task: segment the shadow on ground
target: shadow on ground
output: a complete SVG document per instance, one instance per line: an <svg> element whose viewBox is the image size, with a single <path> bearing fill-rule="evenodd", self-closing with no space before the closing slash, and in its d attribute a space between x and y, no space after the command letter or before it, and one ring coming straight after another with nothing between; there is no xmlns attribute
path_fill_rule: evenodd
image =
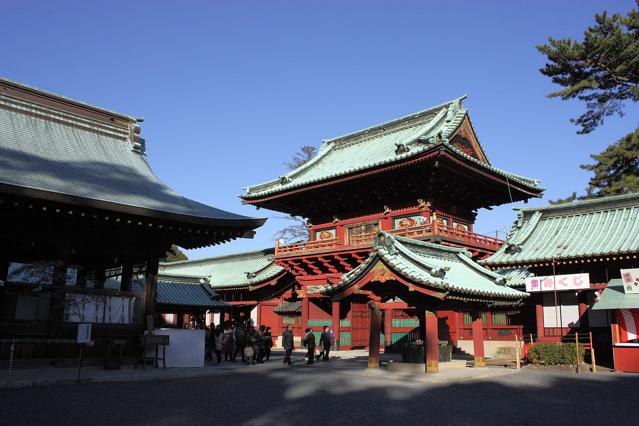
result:
<svg viewBox="0 0 639 426"><path fill-rule="evenodd" d="M291 368L279 365L246 367L236 374L194 379L117 383L91 383L76 385L61 385L0 391L3 410L0 424L88 424L97 425L132 424L245 424L249 425L362 424L491 424L636 424L635 408L639 393L639 375L615 373L591 374L576 374L538 370L528 370L502 377L441 385L429 383L401 382L345 373L336 364L307 366L299 362Z"/></svg>

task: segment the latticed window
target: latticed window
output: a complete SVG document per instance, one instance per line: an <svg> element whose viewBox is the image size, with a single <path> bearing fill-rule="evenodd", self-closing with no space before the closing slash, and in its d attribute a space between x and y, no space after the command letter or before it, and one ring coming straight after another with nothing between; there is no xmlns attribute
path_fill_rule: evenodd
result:
<svg viewBox="0 0 639 426"><path fill-rule="evenodd" d="M492 313L492 315L493 325L497 325L499 326L506 325L510 325L510 320L509 316L505 313L501 312L495 312L497 313Z"/></svg>
<svg viewBox="0 0 639 426"><path fill-rule="evenodd" d="M286 325L291 325L293 326L301 323L301 317L299 316L283 316L283 324Z"/></svg>
<svg viewBox="0 0 639 426"><path fill-rule="evenodd" d="M473 320L471 314L467 312L464 312L463 324L467 325L471 325ZM482 312L482 324L486 326L488 318L488 313L486 312Z"/></svg>
<svg viewBox="0 0 639 426"><path fill-rule="evenodd" d="M347 229L348 241L351 244L356 244L361 242L369 238L370 236L379 231L380 227L378 222L369 222L352 226Z"/></svg>

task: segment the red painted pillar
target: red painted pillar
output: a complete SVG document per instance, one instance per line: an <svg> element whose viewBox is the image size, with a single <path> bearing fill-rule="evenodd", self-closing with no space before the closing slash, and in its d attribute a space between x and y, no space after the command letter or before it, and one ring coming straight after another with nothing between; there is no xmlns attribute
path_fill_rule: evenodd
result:
<svg viewBox="0 0 639 426"><path fill-rule="evenodd" d="M473 343L474 353L475 367L485 367L486 365L485 361L484 348L483 328L482 317L481 312L474 312L473 315L472 329L473 337Z"/></svg>
<svg viewBox="0 0 639 426"><path fill-rule="evenodd" d="M332 308L331 312L332 318L332 328L335 335L335 347L331 350L339 350L340 346L339 340L340 340L340 301L332 301Z"/></svg>
<svg viewBox="0 0 639 426"><path fill-rule="evenodd" d="M384 309L384 340L385 352L389 350L392 343L392 327L393 313L393 309Z"/></svg>
<svg viewBox="0 0 639 426"><path fill-rule="evenodd" d="M588 329L587 313L588 305L586 302L586 292L581 292L578 297L579 297L579 317L580 327L583 331Z"/></svg>
<svg viewBox="0 0 639 426"><path fill-rule="evenodd" d="M541 297L539 297L536 304L536 316L535 314L536 319L537 341L543 341L544 337L544 324L543 307Z"/></svg>
<svg viewBox="0 0 639 426"><path fill-rule="evenodd" d="M425 312L425 373L431 373L438 372L439 370L438 362L439 354L438 321L435 312L427 310Z"/></svg>
<svg viewBox="0 0 639 426"><path fill-rule="evenodd" d="M309 300L306 294L305 296L302 300L302 311L301 315L302 325L301 329L302 337L304 334L304 330L308 327L309 311L310 307L309 304Z"/></svg>
<svg viewBox="0 0 639 426"><path fill-rule="evenodd" d="M382 313L377 302L375 301L369 301L368 305L370 312L370 323L369 346L368 368L379 368L380 356L380 342L381 320Z"/></svg>

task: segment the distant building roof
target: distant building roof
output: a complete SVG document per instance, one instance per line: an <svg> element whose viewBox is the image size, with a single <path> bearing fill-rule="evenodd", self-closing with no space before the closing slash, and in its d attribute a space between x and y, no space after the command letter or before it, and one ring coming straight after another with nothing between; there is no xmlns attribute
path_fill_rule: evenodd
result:
<svg viewBox="0 0 639 426"><path fill-rule="evenodd" d="M259 284L276 278L285 272L284 268L274 263L274 249L261 250L228 255L160 264L160 273L165 275L178 276L183 275L190 276L194 275L207 277L212 287L222 289L241 288Z"/></svg>
<svg viewBox="0 0 639 426"><path fill-rule="evenodd" d="M639 193L605 197L573 203L560 204L541 207L520 209L518 217L504 245L494 254L480 263L492 266L527 264L544 261L581 258L605 255L617 255L639 252Z"/></svg>
<svg viewBox="0 0 639 426"><path fill-rule="evenodd" d="M447 291L453 297L460 300L483 302L499 302L518 301L529 296L506 285L506 278L488 270L475 262L465 250L393 235L382 231L373 242L373 250L367 259L356 268L342 276L341 283L324 287L321 291L326 294L336 294L357 283L377 263L381 261L397 275L407 280L435 289Z"/></svg>
<svg viewBox="0 0 639 426"><path fill-rule="evenodd" d="M174 281L158 280L157 287L157 304L169 307L174 307L198 309L210 309L223 307L227 304L205 283L196 283L180 281Z"/></svg>
<svg viewBox="0 0 639 426"><path fill-rule="evenodd" d="M471 156L447 141L468 117L468 112L461 103L465 96L425 110L340 137L327 140L322 143L317 156L300 167L272 181L247 187L242 198L249 200L286 191L314 183L418 156L432 149L446 149L459 157L474 163L484 169L507 178L512 182L516 182L536 192L540 192L544 189L539 187L536 180L515 175L491 166L479 142L477 156Z"/></svg>
<svg viewBox="0 0 639 426"><path fill-rule="evenodd" d="M4 79L0 79L0 157L2 161L0 168L0 191L13 194L124 213L155 219L163 219L189 224L220 228L234 232L234 238L261 226L265 220L238 215L194 201L180 195L161 182L151 169L145 154L144 140L139 136L140 128L134 118L92 106Z"/></svg>
<svg viewBox="0 0 639 426"><path fill-rule="evenodd" d="M284 302L280 304L273 309L273 312L280 314L296 314L301 313L302 309L302 300L297 300L299 301Z"/></svg>

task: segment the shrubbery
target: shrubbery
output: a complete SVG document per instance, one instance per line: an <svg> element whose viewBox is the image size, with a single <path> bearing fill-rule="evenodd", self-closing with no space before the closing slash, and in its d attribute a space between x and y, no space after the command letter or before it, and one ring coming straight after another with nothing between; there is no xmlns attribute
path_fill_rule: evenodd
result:
<svg viewBox="0 0 639 426"><path fill-rule="evenodd" d="M544 344L536 344L531 348L528 356L530 362L534 364L555 365L574 365L575 361L576 353L574 344L550 343ZM585 351L583 345L579 344L579 362L582 363Z"/></svg>

